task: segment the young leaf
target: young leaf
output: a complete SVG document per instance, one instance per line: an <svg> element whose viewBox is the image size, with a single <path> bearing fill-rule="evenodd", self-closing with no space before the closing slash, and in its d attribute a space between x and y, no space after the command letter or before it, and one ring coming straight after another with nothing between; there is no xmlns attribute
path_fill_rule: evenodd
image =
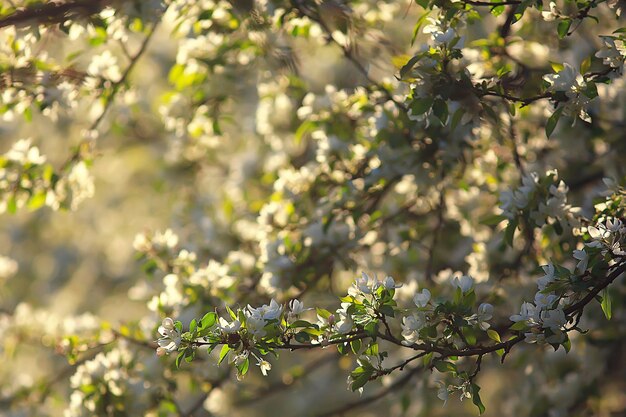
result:
<svg viewBox="0 0 626 417"><path fill-rule="evenodd" d="M564 107L559 107L550 117L547 122L545 127L546 135L549 138L553 132L559 120L564 109Z"/></svg>
<svg viewBox="0 0 626 417"><path fill-rule="evenodd" d="M480 388L477 384L472 383L471 386L472 401L474 405L476 405L479 410L479 414L483 414L485 410L485 407L482 402L479 394Z"/></svg>
<svg viewBox="0 0 626 417"><path fill-rule="evenodd" d="M491 329L490 329L486 331L489 338L499 343L501 342L501 340L499 334L495 330Z"/></svg>
<svg viewBox="0 0 626 417"><path fill-rule="evenodd" d="M607 287L602 292L602 299L601 306L606 318L610 321L612 314L612 304L610 294Z"/></svg>
<svg viewBox="0 0 626 417"><path fill-rule="evenodd" d="M229 346L224 344L220 352L218 363L218 366L224 360L230 350L231 350Z"/></svg>
<svg viewBox="0 0 626 417"><path fill-rule="evenodd" d="M557 34L558 32L559 39L563 39L564 37L568 36L569 31L572 21L571 19L564 19L559 22L557 28Z"/></svg>
<svg viewBox="0 0 626 417"><path fill-rule="evenodd" d="M201 320L201 326L199 326L203 329L206 329L211 327L216 323L217 319L217 314L213 312L208 312Z"/></svg>

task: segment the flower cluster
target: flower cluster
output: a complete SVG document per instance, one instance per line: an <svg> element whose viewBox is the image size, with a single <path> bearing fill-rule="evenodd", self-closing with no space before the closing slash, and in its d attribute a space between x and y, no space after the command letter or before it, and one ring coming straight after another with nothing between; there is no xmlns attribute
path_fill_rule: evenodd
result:
<svg viewBox="0 0 626 417"><path fill-rule="evenodd" d="M568 188L563 181L559 180L557 171L548 171L542 178L537 173L532 172L522 177L522 185L513 190L503 191L500 195L501 208L503 212L503 216L510 220L509 227L513 223L516 227L519 222L524 222L533 226L542 227L547 224L551 224L557 229L557 233L561 233L563 226L568 224L572 228L579 224L576 214L578 210L567 203L567 196Z"/></svg>

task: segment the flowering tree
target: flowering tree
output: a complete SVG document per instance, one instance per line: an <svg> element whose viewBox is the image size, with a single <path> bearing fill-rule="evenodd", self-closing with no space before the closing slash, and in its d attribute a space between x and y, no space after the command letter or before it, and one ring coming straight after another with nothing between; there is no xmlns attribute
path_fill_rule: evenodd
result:
<svg viewBox="0 0 626 417"><path fill-rule="evenodd" d="M2 214L0 270L0 355L0 404L5 415L67 416L350 415L385 412L393 416L481 413L517 416L606 415L626 412L625 379L626 172L624 67L626 31L621 16L622 1L438 0L397 1L279 0L68 0L61 2L10 0L0 4L0 135L0 210Z"/></svg>

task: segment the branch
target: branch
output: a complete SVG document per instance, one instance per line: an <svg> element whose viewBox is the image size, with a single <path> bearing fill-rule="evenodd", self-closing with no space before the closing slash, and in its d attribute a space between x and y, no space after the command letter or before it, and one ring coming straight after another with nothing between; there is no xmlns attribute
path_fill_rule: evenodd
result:
<svg viewBox="0 0 626 417"><path fill-rule="evenodd" d="M388 386L380 390L376 393L372 395L351 403L349 403L343 406L318 415L317 417L329 417L342 414L349 411L361 408L382 398L406 384L410 381L413 376L424 368L419 367L409 369L405 375L398 379Z"/></svg>
<svg viewBox="0 0 626 417"><path fill-rule="evenodd" d="M396 106L397 108L405 113L408 112L408 108L402 103L396 100L390 92L371 77L368 70L363 65L354 55L351 48L343 44L333 37L333 32L324 21L324 20L307 9L301 4L301 0L293 0L293 4L298 12L319 24L330 40L341 49L345 58L352 62L352 63L356 68L367 80L371 84L377 87L380 91L384 93L388 100L392 101Z"/></svg>
<svg viewBox="0 0 626 417"><path fill-rule="evenodd" d="M97 129L113 102L115 97L119 91L121 86L125 83L129 75L140 58L144 53L157 28L159 21L157 21L148 32L136 54L132 56L129 64L119 80L112 85L110 94L106 98L105 106L102 112L96 120L94 121L89 130L93 130Z"/></svg>
<svg viewBox="0 0 626 417"><path fill-rule="evenodd" d="M98 13L106 6L110 4L113 0L74 0L76 1L58 2L49 2L19 9L8 15L0 18L0 28L11 26L22 26L61 23L68 20L87 16Z"/></svg>

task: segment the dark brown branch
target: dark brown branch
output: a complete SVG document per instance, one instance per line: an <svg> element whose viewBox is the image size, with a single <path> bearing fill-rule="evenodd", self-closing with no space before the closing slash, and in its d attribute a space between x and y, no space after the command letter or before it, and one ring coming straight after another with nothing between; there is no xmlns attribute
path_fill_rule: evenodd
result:
<svg viewBox="0 0 626 417"><path fill-rule="evenodd" d="M75 0L64 2L48 2L19 9L8 15L0 18L0 28L11 26L22 26L61 23L68 20L84 17L98 13L106 6L110 4L113 0Z"/></svg>

